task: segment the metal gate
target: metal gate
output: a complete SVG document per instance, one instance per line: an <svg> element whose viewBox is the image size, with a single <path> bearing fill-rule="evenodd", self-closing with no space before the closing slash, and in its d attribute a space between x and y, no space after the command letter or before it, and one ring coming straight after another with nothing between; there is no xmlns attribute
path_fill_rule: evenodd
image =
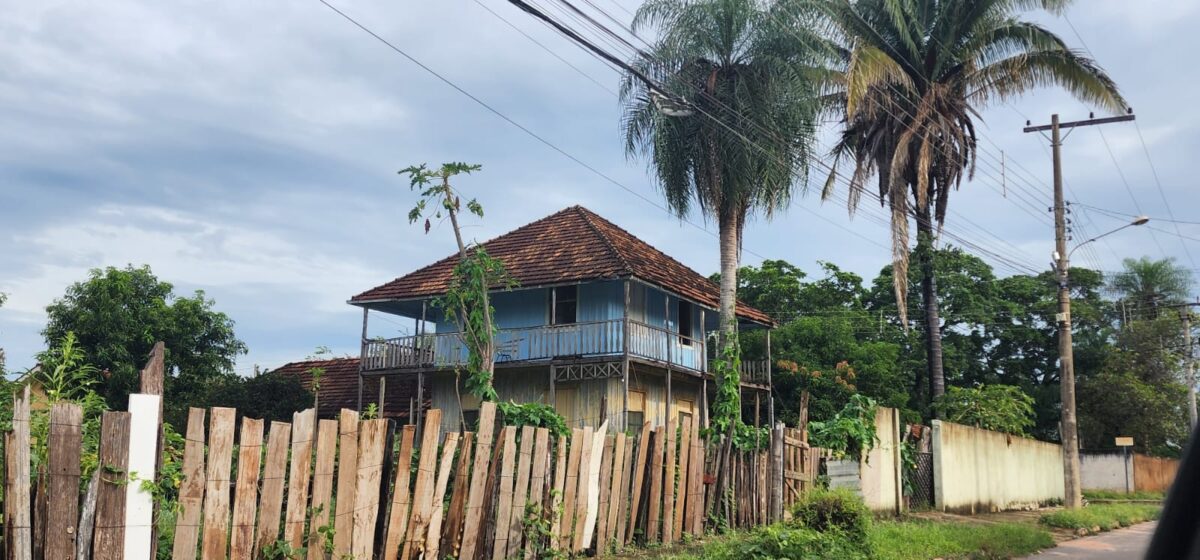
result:
<svg viewBox="0 0 1200 560"><path fill-rule="evenodd" d="M904 475L907 479L906 490L909 494L910 504L910 509L931 509L934 505L933 464L933 454L920 452L916 454L916 464L914 469L905 469Z"/></svg>

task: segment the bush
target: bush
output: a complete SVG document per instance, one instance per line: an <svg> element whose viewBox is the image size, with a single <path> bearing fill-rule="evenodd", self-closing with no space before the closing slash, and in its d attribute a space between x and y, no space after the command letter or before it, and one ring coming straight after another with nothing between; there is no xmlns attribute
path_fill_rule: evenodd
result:
<svg viewBox="0 0 1200 560"><path fill-rule="evenodd" d="M504 425L511 426L528 426L546 428L553 434L562 437L568 436L570 432L563 417L551 406L535 402L519 404L511 401L496 403L501 413Z"/></svg>
<svg viewBox="0 0 1200 560"><path fill-rule="evenodd" d="M828 421L814 421L809 423L810 443L815 446L824 448L832 452L838 458L860 459L874 447L877 439L875 423L876 419L877 403L866 395L854 394L844 408Z"/></svg>
<svg viewBox="0 0 1200 560"><path fill-rule="evenodd" d="M829 490L815 489L804 495L792 510L794 522L803 527L823 533L838 533L856 544L865 544L871 521L871 513L860 497L845 489Z"/></svg>
<svg viewBox="0 0 1200 560"><path fill-rule="evenodd" d="M812 529L785 524L777 524L758 528L743 536L716 542L703 548L699 554L680 556L678 560L775 560L780 559L803 560L823 560L828 559L851 560L866 560L870 557L864 544L854 542L846 536L836 531L823 533Z"/></svg>

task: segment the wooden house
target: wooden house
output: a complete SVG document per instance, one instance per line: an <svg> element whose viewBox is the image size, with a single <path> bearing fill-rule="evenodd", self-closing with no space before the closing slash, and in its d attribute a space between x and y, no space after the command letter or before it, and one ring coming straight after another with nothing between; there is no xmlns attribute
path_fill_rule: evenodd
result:
<svg viewBox="0 0 1200 560"><path fill-rule="evenodd" d="M710 334L717 330L719 291L717 284L591 211L575 205L482 244L489 254L503 261L517 287L491 294L497 326L495 388L501 401L540 402L552 405L573 427L598 426L606 420L617 430L647 422L664 425L669 417L697 415L707 422L707 404L713 397ZM443 429L459 430L461 416L472 425L480 401L455 387L455 369L465 364L467 352L456 326L432 302L445 291L458 258L456 254L353 297L349 303L364 308L360 382L380 377L385 385L417 381L417 402L429 401L443 412ZM767 361L742 363L742 382L747 404L769 409L748 412L748 418L770 421L770 370ZM412 321L415 335L384 339L367 338L368 321L379 312ZM773 327L769 315L740 303L737 310L741 330Z"/></svg>

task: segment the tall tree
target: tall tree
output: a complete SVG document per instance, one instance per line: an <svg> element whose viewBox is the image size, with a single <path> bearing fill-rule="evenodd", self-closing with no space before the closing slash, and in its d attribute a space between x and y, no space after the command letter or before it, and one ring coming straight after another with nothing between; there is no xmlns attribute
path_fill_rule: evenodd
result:
<svg viewBox="0 0 1200 560"><path fill-rule="evenodd" d="M804 174L811 150L817 104L810 78L804 73L817 41L800 36L772 13L776 3L753 0L650 0L637 11L632 24L634 31L652 27L660 33L654 44L630 65L638 72L628 74L622 83L623 125L627 154L647 157L652 173L667 202L681 218L695 208L718 224L721 267L718 368L718 395L713 409L718 426L740 414L736 304L737 277L743 228L750 217L758 213L768 217L788 204L797 178Z"/></svg>
<svg viewBox="0 0 1200 560"><path fill-rule="evenodd" d="M47 307L48 323L42 333L49 347L54 347L72 331L75 335L88 363L104 372L103 381L97 388L113 409L125 409L127 396L137 387L139 370L156 341L163 341L166 347L167 385L168 403L181 403L205 390L208 383L234 375L233 367L237 356L246 352L246 345L235 336L233 319L213 308L214 302L198 290L190 297L175 296L172 284L158 280L148 266L138 267L129 266L123 269L112 267L90 270L89 279L69 285L64 296Z"/></svg>
<svg viewBox="0 0 1200 560"><path fill-rule="evenodd" d="M1191 271L1176 264L1174 258L1154 259L1143 257L1139 259L1124 259L1123 270L1115 274L1110 281L1110 288L1118 294L1124 305L1124 320L1152 319L1159 317L1162 311L1187 300L1194 284Z"/></svg>
<svg viewBox="0 0 1200 560"><path fill-rule="evenodd" d="M1058 15L1070 4L1070 0L829 0L817 2L833 26L843 74L828 85L841 91L830 97L844 114L843 131L832 152L836 162L847 159L854 164L847 199L853 213L872 175L877 176L877 198L890 210L895 290L902 320L907 322L907 272L909 261L909 220L916 221L928 375L931 394L935 397L944 393L945 382L933 246L945 219L950 192L973 174L977 150L976 123L978 109L994 101L1005 101L1040 86L1059 85L1083 102L1113 111L1123 111L1126 106L1114 83L1095 62L1068 48L1062 39L1039 24L1018 19L1018 12L1039 8ZM825 199L833 195L835 174L830 175L822 194Z"/></svg>

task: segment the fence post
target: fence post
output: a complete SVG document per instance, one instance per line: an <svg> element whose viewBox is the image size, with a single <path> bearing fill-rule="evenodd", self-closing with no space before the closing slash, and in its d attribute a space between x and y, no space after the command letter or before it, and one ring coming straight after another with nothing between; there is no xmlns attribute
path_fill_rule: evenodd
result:
<svg viewBox="0 0 1200 560"><path fill-rule="evenodd" d="M783 517L783 498L784 474L783 456L784 440L783 436L784 428L783 422L779 422L773 427L770 448L770 480L769 484L770 496L769 512L770 511L770 522L780 522Z"/></svg>
<svg viewBox="0 0 1200 560"><path fill-rule="evenodd" d="M93 559L98 560L118 560L124 557L124 530L128 457L130 418L129 412L104 412L102 416L101 437L98 469L101 473L97 497L97 514L94 534Z"/></svg>
<svg viewBox="0 0 1200 560"><path fill-rule="evenodd" d="M79 496L82 410L79 405L60 403L51 407L48 447L48 458L50 475L47 526L45 552L47 558L73 558L76 546Z"/></svg>
<svg viewBox="0 0 1200 560"><path fill-rule="evenodd" d="M30 515L30 389L28 384L24 386L20 396L14 395L13 430L7 451L9 488L5 496L6 520L11 526L8 532L10 539L9 550L14 560L30 560L32 556L32 531Z"/></svg>

